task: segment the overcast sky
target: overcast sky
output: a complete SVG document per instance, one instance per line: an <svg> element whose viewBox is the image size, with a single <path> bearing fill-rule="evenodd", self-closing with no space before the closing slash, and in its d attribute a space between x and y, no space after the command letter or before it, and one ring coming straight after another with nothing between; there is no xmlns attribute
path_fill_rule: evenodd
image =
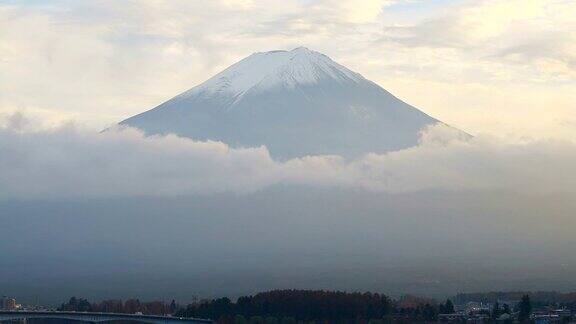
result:
<svg viewBox="0 0 576 324"><path fill-rule="evenodd" d="M0 8L0 114L22 111L49 124L72 120L93 129L99 129L148 109L205 80L217 72L254 52L305 46L321 52L379 84L402 99L441 120L474 134L485 133L512 138L573 138L576 134L576 23L576 2L568 0L370 0L349 2L330 0L261 0L167 1L149 0L131 1L1 0Z"/></svg>

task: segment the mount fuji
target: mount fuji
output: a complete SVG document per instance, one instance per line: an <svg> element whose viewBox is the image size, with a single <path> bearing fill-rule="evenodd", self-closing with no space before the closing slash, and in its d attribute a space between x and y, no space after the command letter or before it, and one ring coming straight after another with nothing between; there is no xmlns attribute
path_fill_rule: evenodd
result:
<svg viewBox="0 0 576 324"><path fill-rule="evenodd" d="M197 86L173 98L150 110L124 120L120 124L139 128L147 134L174 134L195 139L223 141L233 147L252 147L265 145L274 158L283 159L311 155L339 155L351 158L370 152L383 152L405 148L417 144L419 133L423 127L440 122L397 98L373 82L337 63L320 53L302 47L287 51L274 51L252 54Z"/></svg>

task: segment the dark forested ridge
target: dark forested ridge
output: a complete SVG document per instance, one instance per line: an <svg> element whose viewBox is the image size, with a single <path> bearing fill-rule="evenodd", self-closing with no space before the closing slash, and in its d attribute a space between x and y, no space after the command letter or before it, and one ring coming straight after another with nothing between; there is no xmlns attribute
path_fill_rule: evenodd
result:
<svg viewBox="0 0 576 324"><path fill-rule="evenodd" d="M391 313L393 306L392 300L385 295L369 293L354 293L302 290L277 290L239 298L234 302L227 298L221 298L197 304L188 305L180 314L187 317L218 318L225 316L231 317L238 315L248 318L256 316L281 318L291 318L297 320L326 320L366 318L380 318Z"/></svg>

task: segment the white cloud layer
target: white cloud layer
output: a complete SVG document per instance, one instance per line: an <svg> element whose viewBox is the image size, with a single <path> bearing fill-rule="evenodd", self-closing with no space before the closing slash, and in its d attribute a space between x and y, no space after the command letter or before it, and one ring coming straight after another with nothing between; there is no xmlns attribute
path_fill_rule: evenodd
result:
<svg viewBox="0 0 576 324"><path fill-rule="evenodd" d="M49 129L37 130L33 123L17 113L6 119L0 133L0 199L86 198L126 196L167 196L227 192L248 193L281 184L294 185L344 187L396 193L426 190L501 190L529 194L576 194L576 143L567 141L528 141L517 143L506 143L491 137L480 136L470 139L461 138L460 134L442 126L433 127L423 132L420 146L385 154L369 154L351 162L336 156L312 156L280 162L272 159L265 147L253 148L232 148L220 142L201 142L175 136L145 137L135 129L121 129L98 133L70 125Z"/></svg>

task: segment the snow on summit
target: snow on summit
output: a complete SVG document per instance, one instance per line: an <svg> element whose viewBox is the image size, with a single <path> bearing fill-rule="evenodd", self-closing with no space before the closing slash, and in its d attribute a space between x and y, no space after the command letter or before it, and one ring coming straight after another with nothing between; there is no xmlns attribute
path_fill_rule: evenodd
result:
<svg viewBox="0 0 576 324"><path fill-rule="evenodd" d="M335 62L327 56L300 46L290 51L280 50L252 54L198 85L150 110L122 121L121 124L139 128L148 134L166 134L171 133L199 140L212 140L221 141L233 147L252 147L265 145L274 158L284 159L309 155L339 155L351 158L370 152L383 152L405 148L417 144L419 133L423 128L438 121L395 97L381 87L358 74Z"/></svg>
<svg viewBox="0 0 576 324"><path fill-rule="evenodd" d="M264 89L279 85L293 88L299 84L311 84L319 82L323 79L330 78L337 80L360 82L362 76L349 70L322 54L303 47L299 47L290 51L279 50L275 51L254 53L211 78L199 86L187 91L182 95L189 96L202 92L214 94L226 91L233 95L240 95L251 89Z"/></svg>

